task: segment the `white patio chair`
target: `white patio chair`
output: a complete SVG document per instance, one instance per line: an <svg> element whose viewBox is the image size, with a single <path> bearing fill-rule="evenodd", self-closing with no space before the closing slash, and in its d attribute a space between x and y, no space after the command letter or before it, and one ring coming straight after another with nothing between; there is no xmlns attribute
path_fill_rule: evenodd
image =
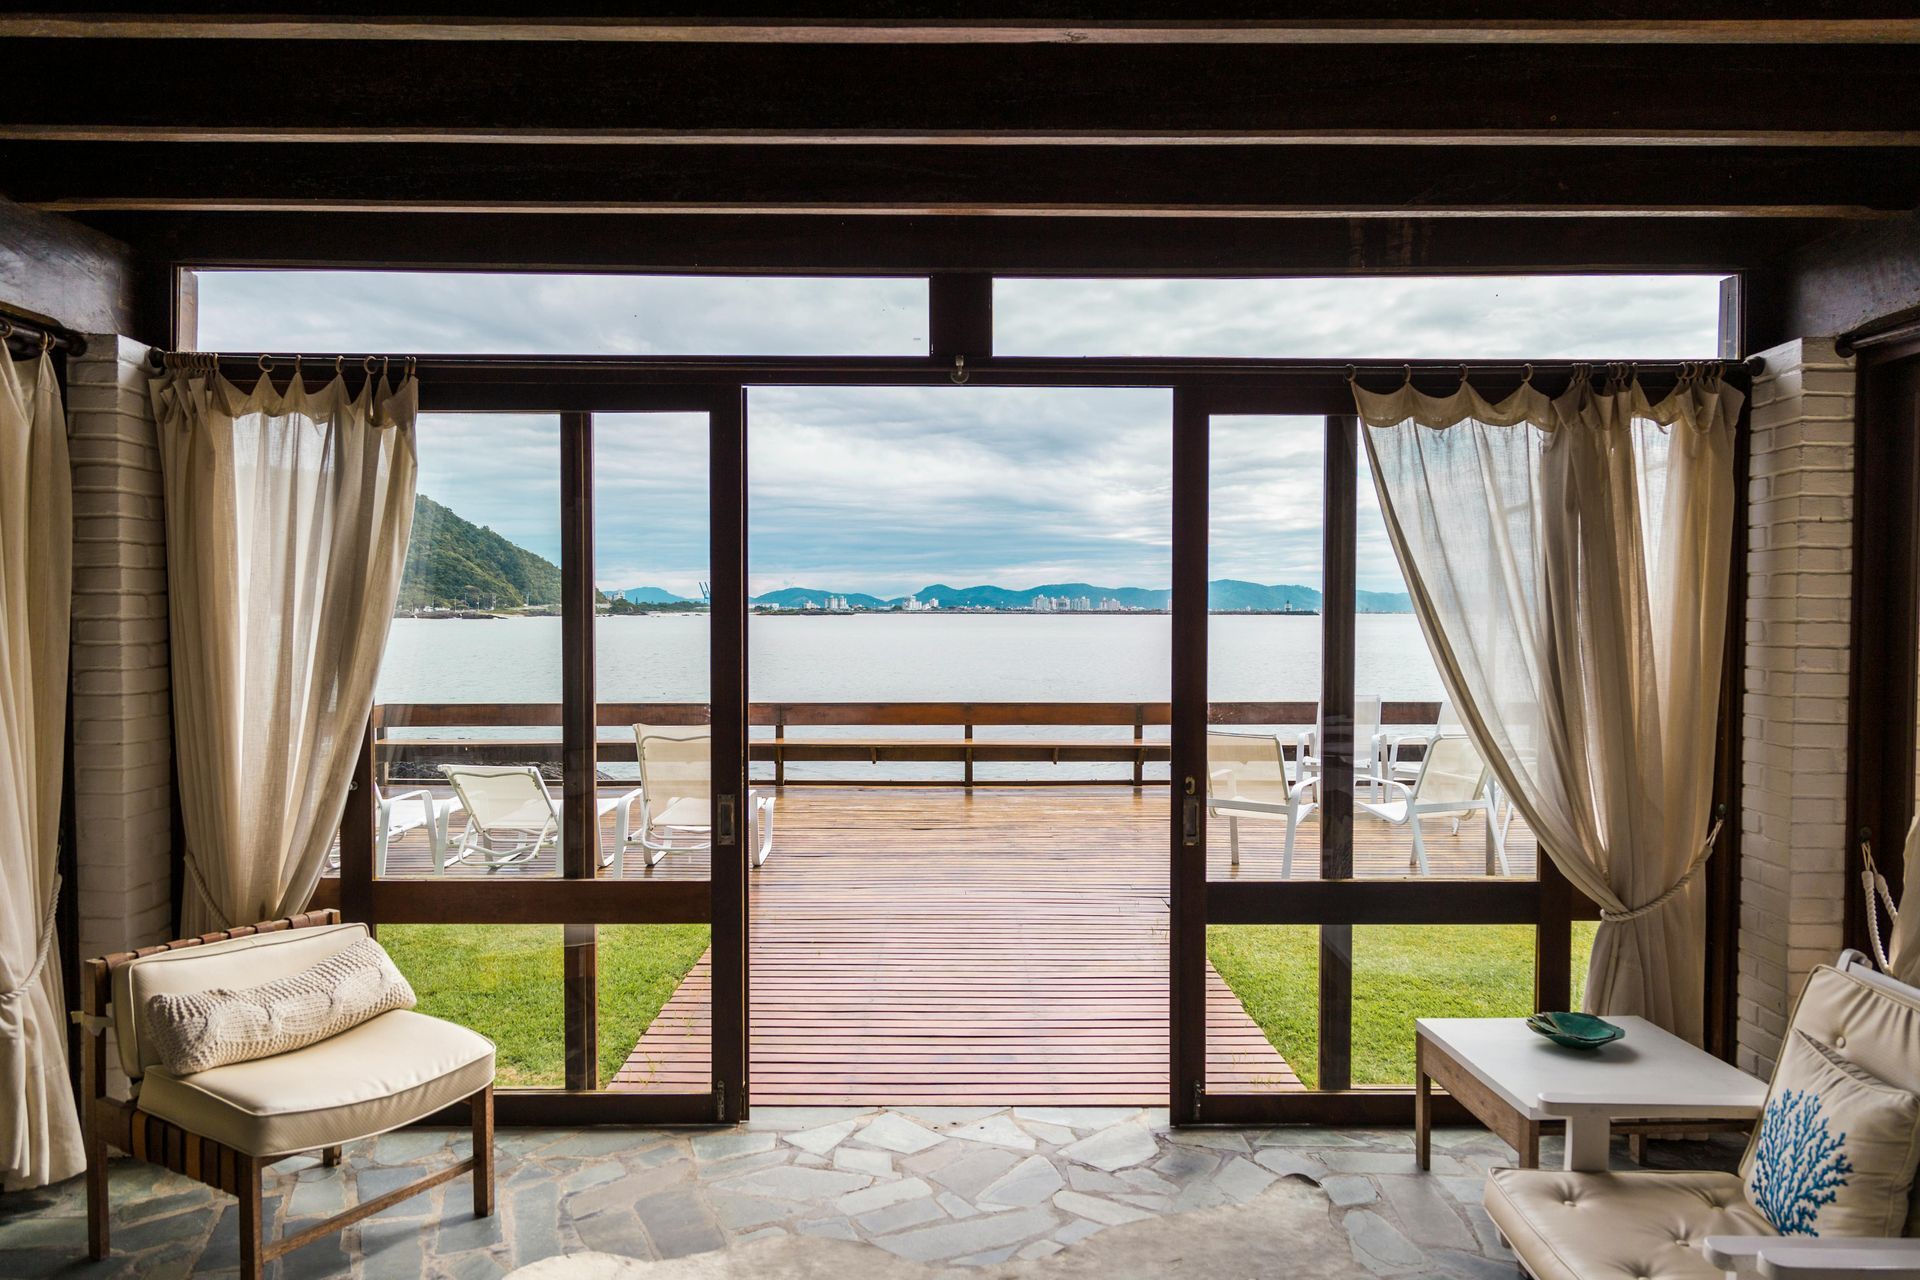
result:
<svg viewBox="0 0 1920 1280"><path fill-rule="evenodd" d="M622 875L625 851L636 844L645 850L647 866L654 866L670 851L696 852L711 851L711 734L706 726L657 726L633 725L640 776L638 825L630 828L624 819L619 825L619 852L613 859L614 877ZM765 792L749 791L746 806L754 867L764 864L772 846L775 797Z"/></svg>
<svg viewBox="0 0 1920 1280"><path fill-rule="evenodd" d="M1290 877L1298 825L1317 808L1317 802L1308 798L1316 783L1289 780L1282 744L1277 736L1210 730L1207 735L1207 790L1209 815L1228 819L1231 862L1236 868L1240 861L1239 820L1244 817L1264 819L1283 818L1287 823L1283 857L1282 878Z"/></svg>
<svg viewBox="0 0 1920 1280"><path fill-rule="evenodd" d="M1457 709L1450 698L1443 698L1439 705L1435 723L1431 728L1403 727L1382 734L1381 768L1377 771L1381 777L1410 782L1418 775L1421 760L1411 749L1418 747L1422 752L1439 737L1466 736L1466 730Z"/></svg>
<svg viewBox="0 0 1920 1280"><path fill-rule="evenodd" d="M376 784L374 791L376 810L375 873L378 878L386 876L388 850L392 841L420 828L426 828L436 870L443 865L451 818L464 807L459 796L437 797L424 787L389 795L384 794ZM329 866L336 869L341 865L338 839L328 853Z"/></svg>
<svg viewBox="0 0 1920 1280"><path fill-rule="evenodd" d="M1379 762L1384 740L1382 732L1382 698L1378 695L1358 694L1354 697L1353 756L1356 787L1373 784L1381 772ZM1299 784L1316 781L1320 773L1319 743L1324 723L1324 704L1321 705L1314 728L1300 733L1297 745L1295 778Z"/></svg>
<svg viewBox="0 0 1920 1280"><path fill-rule="evenodd" d="M1421 827L1423 819L1445 815L1456 820L1474 812L1487 813L1485 786L1489 772L1483 757L1465 736L1436 737L1424 754L1417 778L1410 784L1386 777L1377 780L1392 799L1368 800L1361 798L1356 785L1355 806L1392 825L1409 827L1412 838L1411 867L1422 875L1429 871ZM1500 874L1509 874L1503 845L1496 850Z"/></svg>
<svg viewBox="0 0 1920 1280"><path fill-rule="evenodd" d="M436 872L468 859L491 870L529 862L549 847L560 853L562 829L559 811L540 771L533 766L442 765L442 769L470 816L458 847L434 866ZM617 833L626 832L637 790L596 802L596 818L615 812ZM594 834L598 846L598 822Z"/></svg>

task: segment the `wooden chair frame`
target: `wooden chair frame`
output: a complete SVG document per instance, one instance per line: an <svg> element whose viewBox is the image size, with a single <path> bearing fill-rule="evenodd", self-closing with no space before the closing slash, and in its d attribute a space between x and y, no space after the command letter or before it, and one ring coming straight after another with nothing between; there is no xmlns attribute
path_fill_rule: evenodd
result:
<svg viewBox="0 0 1920 1280"><path fill-rule="evenodd" d="M288 1156L260 1157L241 1152L140 1110L137 1102L114 1099L106 1093L108 1071L107 1038L113 972L144 956L259 934L340 924L340 913L330 908L85 961L82 978L83 1048L83 1120L87 1159L86 1173L89 1257L102 1261L109 1252L108 1158L116 1149L238 1197L240 1270L243 1280L259 1280L267 1262L344 1228L471 1170L475 1216L491 1216L494 1204L493 1088L491 1083L469 1097L474 1150L468 1158L343 1212L294 1235L272 1240L263 1239L262 1211L264 1170ZM322 1148L323 1163L331 1168L341 1163L342 1147Z"/></svg>

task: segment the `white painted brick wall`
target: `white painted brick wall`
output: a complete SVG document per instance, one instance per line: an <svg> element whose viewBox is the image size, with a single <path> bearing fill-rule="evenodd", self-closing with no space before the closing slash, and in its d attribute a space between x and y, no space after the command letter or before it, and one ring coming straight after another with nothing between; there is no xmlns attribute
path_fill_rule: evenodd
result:
<svg viewBox="0 0 1920 1280"><path fill-rule="evenodd" d="M1854 376L1851 362L1837 357L1830 340L1804 339L1763 353L1768 366L1754 383L1751 417L1745 679L1741 933L1738 972L1739 1066L1767 1076L1778 1055L1789 1009L1812 966L1833 959L1842 944L1844 874L1853 498Z"/></svg>
<svg viewBox="0 0 1920 1280"><path fill-rule="evenodd" d="M159 460L147 393L146 348L126 338L89 336L87 353L70 362L68 403L74 484L73 705L76 847L79 875L80 955L85 958L165 941L170 935L172 804L170 688L163 510Z"/></svg>

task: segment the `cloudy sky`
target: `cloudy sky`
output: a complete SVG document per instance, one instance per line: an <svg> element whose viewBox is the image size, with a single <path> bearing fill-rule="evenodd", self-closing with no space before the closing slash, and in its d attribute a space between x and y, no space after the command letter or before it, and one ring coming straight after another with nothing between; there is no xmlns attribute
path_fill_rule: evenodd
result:
<svg viewBox="0 0 1920 1280"><path fill-rule="evenodd" d="M1170 395L1164 391L970 388L770 389L750 390L750 559L755 593L790 585L898 596L933 583L1019 587L1062 581L1165 587L1170 564ZM999 281L995 298L996 348L1001 354L1259 356L1342 359L1709 358L1716 353L1717 281L1703 276L1264 281ZM261 272L201 274L199 347L208 350L650 354L925 354L925 281ZM685 415L619 415L596 419L596 581L608 590L650 584L691 596L707 576L705 422ZM1320 422L1271 417L1217 422L1213 451L1212 576L1320 585ZM420 422L420 491L550 559L559 558L558 420L518 415L439 415ZM1400 589L1368 484L1362 484L1360 588Z"/></svg>

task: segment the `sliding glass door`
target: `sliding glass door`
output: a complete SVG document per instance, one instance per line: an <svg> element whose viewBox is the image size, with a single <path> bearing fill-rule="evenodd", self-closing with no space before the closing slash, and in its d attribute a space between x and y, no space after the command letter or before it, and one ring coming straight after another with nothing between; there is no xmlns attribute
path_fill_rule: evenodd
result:
<svg viewBox="0 0 1920 1280"><path fill-rule="evenodd" d="M1340 386L1288 392L1206 384L1176 389L1173 776L1173 1115L1190 1124L1269 1120L1388 1121L1412 1116L1414 1016L1508 1016L1570 1004L1574 925L1570 892L1538 855L1523 822L1503 803L1451 708L1384 535L1358 432Z"/></svg>
<svg viewBox="0 0 1920 1280"><path fill-rule="evenodd" d="M408 566L356 790L341 839L338 899L348 916L371 921L429 1010L486 1030L501 1048L501 1114L508 1122L727 1122L746 1110L746 864L745 421L741 388L438 380L422 388L420 495Z"/></svg>

